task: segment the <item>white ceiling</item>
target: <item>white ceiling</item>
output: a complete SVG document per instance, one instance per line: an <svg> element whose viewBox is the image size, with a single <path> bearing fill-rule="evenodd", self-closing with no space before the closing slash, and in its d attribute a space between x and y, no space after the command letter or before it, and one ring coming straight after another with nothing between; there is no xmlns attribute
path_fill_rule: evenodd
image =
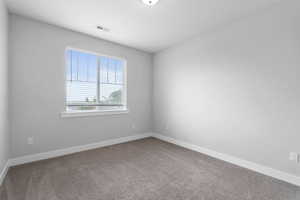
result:
<svg viewBox="0 0 300 200"><path fill-rule="evenodd" d="M108 40L150 52L155 52L163 49L197 35L219 25L230 22L232 20L249 14L279 1L280 0L162 0L155 6L149 7L140 2L142 0L7 0L7 4L10 12L19 14L52 24L60 26ZM96 25L101 25L111 30L108 32L102 32L96 29Z"/></svg>

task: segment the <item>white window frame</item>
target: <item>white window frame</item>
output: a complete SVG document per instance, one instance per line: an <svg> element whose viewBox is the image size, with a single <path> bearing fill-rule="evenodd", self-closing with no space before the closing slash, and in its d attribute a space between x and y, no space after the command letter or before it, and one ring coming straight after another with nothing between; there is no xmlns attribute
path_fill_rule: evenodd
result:
<svg viewBox="0 0 300 200"><path fill-rule="evenodd" d="M127 105L127 61L126 59L114 56L111 56L87 50L71 47L66 47L64 54L64 86L65 90L64 95L64 110L65 111L61 112L61 117L81 117L92 116L105 115L120 114L124 114L129 113L129 111ZM122 101L122 107L117 109L99 110L87 111L83 110L73 111L67 110L68 105L66 103L67 91L66 84L67 78L66 73L67 75L67 69L66 65L67 61L67 51L72 50L81 52L97 56L98 57L104 57L121 60L124 64L123 69L123 80Z"/></svg>

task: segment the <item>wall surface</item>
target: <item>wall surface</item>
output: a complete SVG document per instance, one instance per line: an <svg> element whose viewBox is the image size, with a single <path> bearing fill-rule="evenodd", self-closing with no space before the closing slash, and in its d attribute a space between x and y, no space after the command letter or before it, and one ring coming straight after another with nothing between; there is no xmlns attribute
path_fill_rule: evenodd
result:
<svg viewBox="0 0 300 200"><path fill-rule="evenodd" d="M8 29L8 17L7 10L4 4L4 0L0 0L0 173L2 172L3 168L9 157L9 148L10 150L9 143L10 145L8 130L8 112L7 107L8 79L8 75L7 71L8 67L8 52L8 33L7 35Z"/></svg>
<svg viewBox="0 0 300 200"><path fill-rule="evenodd" d="M300 165L289 161L288 156L291 151L300 152L300 86L300 2L292 0L281 3L261 12L244 18L173 47L156 54L154 58L154 130L164 135L216 151L234 156L296 175L300 175Z"/></svg>
<svg viewBox="0 0 300 200"><path fill-rule="evenodd" d="M10 15L10 26L11 24L10 33L10 97L11 108L10 113L12 141L12 156L14 157L60 149L80 145L98 142L109 139L149 132L151 129L152 68L152 55L127 47L94 38L54 26L38 22L15 15ZM65 87L65 62L64 54L66 46L97 52L103 54L125 58L127 61L127 101L130 112L127 114L79 118L61 118L60 114L64 109ZM27 145L27 137L34 137L34 145Z"/></svg>

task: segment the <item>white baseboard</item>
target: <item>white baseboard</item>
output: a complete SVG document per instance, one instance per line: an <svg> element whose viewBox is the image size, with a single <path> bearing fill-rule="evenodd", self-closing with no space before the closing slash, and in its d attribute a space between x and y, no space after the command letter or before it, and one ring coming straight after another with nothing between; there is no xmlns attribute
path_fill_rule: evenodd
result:
<svg viewBox="0 0 300 200"><path fill-rule="evenodd" d="M113 139L103 141L96 143L89 144L80 146L76 146L64 149L56 150L48 152L36 154L10 159L7 163L5 167L2 171L0 175L0 186L3 181L6 174L10 166L14 166L46 159L58 157L83 151L90 150L102 147L113 145L145 138L150 137L154 137L161 140L181 146L185 148L199 152L218 159L240 166L274 178L290 183L295 185L300 186L300 177L268 167L255 163L241 159L236 157L221 153L179 140L159 134L155 133L148 133L144 134L141 134Z"/></svg>
<svg viewBox="0 0 300 200"><path fill-rule="evenodd" d="M1 170L0 179L0 187L2 185L9 169L10 165L10 161L8 160L5 165L2 171Z"/></svg>
<svg viewBox="0 0 300 200"><path fill-rule="evenodd" d="M113 139L102 141L101 142L84 145L78 146L57 150L41 153L10 159L10 166L14 166L32 162L48 159L75 153L94 149L98 148L126 142L132 141L149 137L153 136L152 135L151 133L147 133L145 134L141 134Z"/></svg>
<svg viewBox="0 0 300 200"><path fill-rule="evenodd" d="M300 186L300 177L281 171L268 167L252 162L245 160L232 156L221 153L208 149L192 144L179 140L159 134L153 132L152 136L156 138L167 142L172 143L185 148L202 153L215 158L234 164L244 168L246 168L259 173L278 179L295 185Z"/></svg>

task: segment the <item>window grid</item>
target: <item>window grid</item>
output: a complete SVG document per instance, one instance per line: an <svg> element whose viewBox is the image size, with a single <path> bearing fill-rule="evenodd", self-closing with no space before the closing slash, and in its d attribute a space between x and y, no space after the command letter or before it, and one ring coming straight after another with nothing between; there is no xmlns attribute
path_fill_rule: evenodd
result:
<svg viewBox="0 0 300 200"><path fill-rule="evenodd" d="M91 67L89 58L84 64L86 68L85 73L86 80L81 80L82 76L80 76L80 61L78 53L81 52L77 51L76 59L74 57L74 50L68 50L70 58L68 58L69 64L68 68L70 68L69 77L67 74L67 82L96 83L96 101L94 102L86 101L88 102L81 101L75 102L77 101L71 102L66 97L66 105L69 106L124 106L124 96L123 92L125 86L124 81L124 65L123 61L107 57L101 56L96 56L97 61L96 66L96 72L97 76L96 81L90 80L89 73ZM110 85L121 86L121 94L122 98L121 99L122 103L115 104L107 103L102 103L101 98L101 85ZM119 62L121 66L121 70L122 78L121 80L117 80L117 62ZM104 72L106 71L106 81L101 79L101 70L105 69ZM114 81L111 81L110 76L109 78L109 73L112 73L110 68L113 68ZM75 65L76 65L76 73L74 71ZM76 60L76 64L73 62Z"/></svg>

